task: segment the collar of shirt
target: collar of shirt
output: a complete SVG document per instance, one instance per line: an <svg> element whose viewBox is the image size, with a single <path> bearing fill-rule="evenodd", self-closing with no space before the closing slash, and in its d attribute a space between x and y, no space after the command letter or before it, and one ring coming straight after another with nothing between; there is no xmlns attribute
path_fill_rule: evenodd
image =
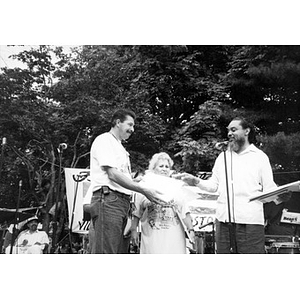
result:
<svg viewBox="0 0 300 300"><path fill-rule="evenodd" d="M246 154L250 152L258 152L259 150L254 144L250 144L246 149L239 153L238 153L234 151L231 151L237 155L242 155ZM229 149L228 151L230 152Z"/></svg>

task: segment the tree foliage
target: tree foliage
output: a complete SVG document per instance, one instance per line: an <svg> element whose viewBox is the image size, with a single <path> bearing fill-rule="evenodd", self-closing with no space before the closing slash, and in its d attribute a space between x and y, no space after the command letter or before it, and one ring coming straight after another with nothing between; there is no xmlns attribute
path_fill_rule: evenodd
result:
<svg viewBox="0 0 300 300"><path fill-rule="evenodd" d="M300 103L299 99L300 77L300 46L243 46L236 49L230 64L230 68L227 75L227 80L230 87L230 101L234 107L243 107L264 113L260 121L258 120L257 126L261 127L263 131L269 134L274 134L279 131L283 131L287 133L297 132L299 129L299 109Z"/></svg>

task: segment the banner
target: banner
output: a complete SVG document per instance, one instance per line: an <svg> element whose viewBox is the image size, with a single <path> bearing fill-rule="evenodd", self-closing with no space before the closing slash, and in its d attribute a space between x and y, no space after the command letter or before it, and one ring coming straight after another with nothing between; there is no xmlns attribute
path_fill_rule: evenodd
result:
<svg viewBox="0 0 300 300"><path fill-rule="evenodd" d="M216 193L210 193L202 190L196 187L189 187L197 196L195 199L188 202L189 204L190 212L193 222L194 231L209 232L213 230L213 225L206 225L212 223L210 222L215 222L216 216L216 210L218 194Z"/></svg>
<svg viewBox="0 0 300 300"><path fill-rule="evenodd" d="M90 224L90 221L83 221L83 202L88 190L90 184L89 173L90 175L89 169L65 168L66 191L68 207L69 221L69 227L73 233L77 233L84 234L88 233L89 228Z"/></svg>

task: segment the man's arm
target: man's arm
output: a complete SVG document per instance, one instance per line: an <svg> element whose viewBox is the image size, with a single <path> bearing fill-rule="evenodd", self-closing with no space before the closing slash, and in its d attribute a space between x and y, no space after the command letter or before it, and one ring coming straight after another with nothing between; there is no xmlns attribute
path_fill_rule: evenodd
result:
<svg viewBox="0 0 300 300"><path fill-rule="evenodd" d="M173 178L182 180L183 181L187 184L191 186L195 186L198 187L203 190L210 192L216 192L218 186L211 180L210 179L206 180L201 179L188 173L181 173L172 176Z"/></svg>
<svg viewBox="0 0 300 300"><path fill-rule="evenodd" d="M194 231L192 218L189 212L185 215L187 216L183 219L183 221L186 227L188 232L189 232L190 236L192 242L195 243L195 233Z"/></svg>
<svg viewBox="0 0 300 300"><path fill-rule="evenodd" d="M161 194L160 192L153 189L150 189L143 186L137 182L132 181L132 180L127 177L121 172L115 168L109 167L105 167L105 169L108 175L109 179L120 185L125 188L138 193L142 194L148 199L152 202L159 204L165 204L166 202L161 199Z"/></svg>
<svg viewBox="0 0 300 300"><path fill-rule="evenodd" d="M43 249L47 246L49 246L49 239L47 233L45 231L41 231L39 232L40 236L40 241L35 243L35 245L40 245L42 248Z"/></svg>
<svg viewBox="0 0 300 300"><path fill-rule="evenodd" d="M265 155L261 161L261 183L263 191L263 192L267 192L277 187L276 183L274 181L272 169L271 165L269 161L269 158Z"/></svg>

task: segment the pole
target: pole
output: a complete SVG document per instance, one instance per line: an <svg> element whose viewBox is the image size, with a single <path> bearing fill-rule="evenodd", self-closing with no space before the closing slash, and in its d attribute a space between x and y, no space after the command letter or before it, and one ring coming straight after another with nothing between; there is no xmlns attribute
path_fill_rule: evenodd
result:
<svg viewBox="0 0 300 300"><path fill-rule="evenodd" d="M225 175L226 182L227 196L228 214L228 223L230 242L230 253L235 254L233 253L237 253L236 245L235 232L234 224L231 221L230 204L229 191L229 187L227 167L226 153L226 149L224 147L223 151L224 155Z"/></svg>
<svg viewBox="0 0 300 300"><path fill-rule="evenodd" d="M15 215L14 226L13 226L11 242L10 254L12 254L14 242L15 242L16 234L16 224L20 223L19 222L19 209L21 193L22 184L22 180L20 180L19 183L19 189L17 203Z"/></svg>
<svg viewBox="0 0 300 300"><path fill-rule="evenodd" d="M215 239L215 225L213 221L212 228L212 232L213 246L213 254L216 254Z"/></svg>
<svg viewBox="0 0 300 300"><path fill-rule="evenodd" d="M4 152L6 143L6 139L7 138L3 137L2 142L1 152L0 165L0 181L1 179L1 175L3 163L4 157Z"/></svg>
<svg viewBox="0 0 300 300"><path fill-rule="evenodd" d="M52 246L51 253L54 253L55 251L57 235L57 225L58 209L58 205L61 193L60 194L61 182L61 176L62 158L62 154L63 148L60 147L57 149L59 154L59 169L58 178L57 189L55 205L55 212L53 224L53 231L52 242Z"/></svg>
<svg viewBox="0 0 300 300"><path fill-rule="evenodd" d="M75 179L74 175L73 178L76 183L75 190L75 191L73 203L71 218L70 227L70 235L72 232L72 228L74 220L75 208L77 196L78 191L78 187L79 183L81 180L79 179L79 175L77 175L77 179Z"/></svg>

